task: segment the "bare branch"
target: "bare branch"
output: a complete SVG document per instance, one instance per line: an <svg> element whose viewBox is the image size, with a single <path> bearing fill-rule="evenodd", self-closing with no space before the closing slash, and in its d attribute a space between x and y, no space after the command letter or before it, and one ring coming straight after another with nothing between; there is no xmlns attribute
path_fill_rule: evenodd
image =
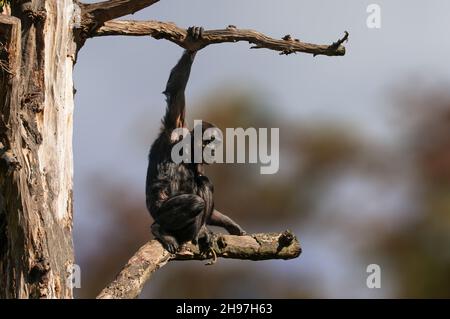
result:
<svg viewBox="0 0 450 319"><path fill-rule="evenodd" d="M158 241L153 240L141 247L138 251L128 262L118 275L114 281L110 284L98 295L97 299L119 299L136 298L140 293L145 283L155 271L162 267L168 262L172 260L205 260L213 258L213 264L217 257L252 260L285 259L292 259L298 257L301 252L301 247L296 237L289 230L282 233L257 234L246 236L216 235L213 241L212 250L207 254L201 252L198 246L188 243L184 247L178 254L172 255L164 249Z"/></svg>
<svg viewBox="0 0 450 319"><path fill-rule="evenodd" d="M79 3L81 10L81 15L83 33L88 34L92 32L102 25L104 22L137 12L160 1L158 0L111 0L90 4Z"/></svg>
<svg viewBox="0 0 450 319"><path fill-rule="evenodd" d="M191 50L199 50L211 44L229 42L246 41L254 45L252 48L264 48L278 51L282 54L290 54L300 52L316 55L339 56L345 55L345 47L341 44L349 39L347 31L345 37L330 45L321 45L306 43L287 35L280 39L273 39L257 31L252 30L238 29L234 26L230 26L225 29L204 31L202 38L196 41L188 36L187 30L180 28L173 23L169 23L156 21L143 21L116 20L105 22L105 24L92 33L91 36L126 35L127 36L151 36L157 39L165 39L175 43L183 48Z"/></svg>
<svg viewBox="0 0 450 319"><path fill-rule="evenodd" d="M90 4L80 4L83 14L90 14L96 19L98 24L130 14L134 14L134 13L152 5L160 1L158 0L111 0Z"/></svg>

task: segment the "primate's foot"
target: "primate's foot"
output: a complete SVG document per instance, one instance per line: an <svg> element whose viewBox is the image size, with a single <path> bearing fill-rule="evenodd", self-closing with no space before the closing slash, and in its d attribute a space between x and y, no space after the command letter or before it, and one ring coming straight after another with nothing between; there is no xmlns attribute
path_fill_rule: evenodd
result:
<svg viewBox="0 0 450 319"><path fill-rule="evenodd" d="M189 27L187 31L190 36L195 40L198 40L202 38L203 32L204 31L203 27L199 27L193 26L191 27Z"/></svg>
<svg viewBox="0 0 450 319"><path fill-rule="evenodd" d="M216 210L214 210L209 219L208 222L209 225L217 226L225 228L229 234L241 236L246 235L246 232L235 222L232 219Z"/></svg>
<svg viewBox="0 0 450 319"><path fill-rule="evenodd" d="M176 238L161 231L161 229L159 225L155 223L151 226L151 229L152 233L157 240L162 244L164 248L172 254L174 254L178 251L179 247L178 240L177 242Z"/></svg>
<svg viewBox="0 0 450 319"><path fill-rule="evenodd" d="M166 236L163 238L158 238L158 239L166 250L170 252L171 254L175 254L178 250L179 249L179 245L175 238L171 237L166 237Z"/></svg>
<svg viewBox="0 0 450 319"><path fill-rule="evenodd" d="M211 231L205 226L203 226L200 231L198 235L198 239L197 239L200 250L203 255L207 256L209 255L212 259L205 265L211 265L215 264L217 260L217 256L213 246L214 233Z"/></svg>
<svg viewBox="0 0 450 319"><path fill-rule="evenodd" d="M246 235L246 231L241 228L238 224L233 224L228 226L227 231L232 235L242 236Z"/></svg>
<svg viewBox="0 0 450 319"><path fill-rule="evenodd" d="M203 226L200 231L196 240L198 243L201 251L206 251L212 248L213 232L212 232L205 226Z"/></svg>

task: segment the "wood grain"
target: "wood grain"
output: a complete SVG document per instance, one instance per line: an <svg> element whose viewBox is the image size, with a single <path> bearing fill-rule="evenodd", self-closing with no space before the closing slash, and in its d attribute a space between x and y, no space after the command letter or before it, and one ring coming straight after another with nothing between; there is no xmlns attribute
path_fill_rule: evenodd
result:
<svg viewBox="0 0 450 319"><path fill-rule="evenodd" d="M151 241L142 246L128 262L120 272L114 281L110 284L98 295L97 299L128 299L138 297L146 283L154 272L173 260L213 260L210 264L216 262L217 257L257 261L261 260L278 259L290 259L297 258L301 253L301 247L296 237L289 230L282 233L266 233L243 236L223 235L215 235L213 239L211 250L204 252L198 246L188 242L177 254L172 255L164 249L162 245L156 240Z"/></svg>
<svg viewBox="0 0 450 319"><path fill-rule="evenodd" d="M230 26L225 29L204 31L201 39L195 40L188 36L187 30L179 27L173 23L153 21L115 20L105 22L104 25L95 30L90 36L92 37L118 35L127 36L150 36L156 39L163 39L168 40L184 48L192 51L201 49L211 44L226 43L234 43L244 41L254 44L252 48L263 48L278 51L282 54L290 54L300 52L314 55L339 56L345 55L345 47L341 44L348 39L348 34L346 31L343 38L335 42L328 45L319 45L304 42L287 35L279 39L275 39L254 30L244 29L239 29L234 26Z"/></svg>

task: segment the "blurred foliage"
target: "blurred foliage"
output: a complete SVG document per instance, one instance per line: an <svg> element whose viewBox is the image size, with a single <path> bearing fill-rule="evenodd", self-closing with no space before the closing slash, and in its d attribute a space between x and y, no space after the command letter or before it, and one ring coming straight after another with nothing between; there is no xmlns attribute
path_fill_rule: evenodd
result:
<svg viewBox="0 0 450 319"><path fill-rule="evenodd" d="M381 234L374 248L395 267L398 284L397 296L401 297L424 298L450 298L450 96L446 89L438 90L433 89L426 92L405 94L401 96L401 103L397 111L401 114L401 124L406 127L405 149L404 160L413 161L418 178L417 182L420 189L420 216L412 223L405 223L404 227L394 233ZM417 92L410 89L409 92Z"/></svg>

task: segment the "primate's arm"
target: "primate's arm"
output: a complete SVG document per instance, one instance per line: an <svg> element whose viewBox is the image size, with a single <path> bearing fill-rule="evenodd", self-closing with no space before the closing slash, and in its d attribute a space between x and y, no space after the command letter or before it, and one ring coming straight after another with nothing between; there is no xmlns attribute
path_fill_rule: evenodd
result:
<svg viewBox="0 0 450 319"><path fill-rule="evenodd" d="M186 50L180 60L172 70L164 93L167 99L167 106L166 113L163 120L164 128L170 135L174 128L181 128L185 126L185 96L184 94L187 83L189 79L191 69L196 53L191 51ZM203 28L193 27L188 30L189 35L195 39L201 38Z"/></svg>

